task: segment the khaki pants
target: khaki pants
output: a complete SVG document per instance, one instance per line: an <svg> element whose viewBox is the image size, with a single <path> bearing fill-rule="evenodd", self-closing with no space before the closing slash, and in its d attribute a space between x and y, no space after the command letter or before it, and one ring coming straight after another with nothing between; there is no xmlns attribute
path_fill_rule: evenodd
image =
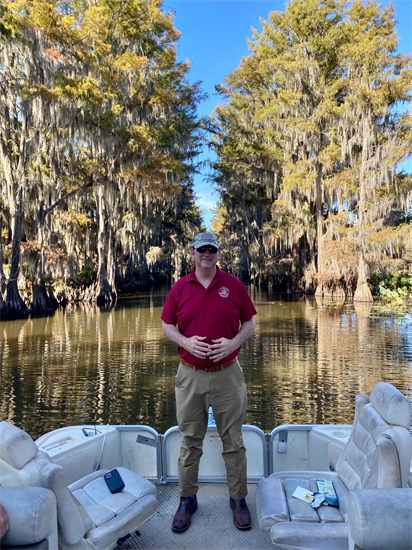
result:
<svg viewBox="0 0 412 550"><path fill-rule="evenodd" d="M180 363L176 378L176 384L175 388L178 426L182 436L181 450L178 462L179 480L179 491L181 496L188 497L198 492L198 473L204 438L206 433L208 421L208 409L211 404L219 434L223 444L223 450L222 455L225 462L230 496L237 500L244 498L247 494L246 451L243 441L241 431L247 404L247 398L246 387L242 370L237 361L225 369L210 373L200 370L196 370Z"/></svg>

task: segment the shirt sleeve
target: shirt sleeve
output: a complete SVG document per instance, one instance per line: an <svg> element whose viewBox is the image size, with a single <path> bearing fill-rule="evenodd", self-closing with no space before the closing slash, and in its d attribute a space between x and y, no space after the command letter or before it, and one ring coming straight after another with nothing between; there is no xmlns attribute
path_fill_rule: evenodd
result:
<svg viewBox="0 0 412 550"><path fill-rule="evenodd" d="M241 305L240 318L241 322L245 322L250 320L253 316L257 314L257 312L251 299L246 289L243 284L239 280L241 288L240 290L241 294Z"/></svg>
<svg viewBox="0 0 412 550"><path fill-rule="evenodd" d="M165 301L161 317L161 319L167 324L177 325L177 320L176 297L176 284L170 291Z"/></svg>

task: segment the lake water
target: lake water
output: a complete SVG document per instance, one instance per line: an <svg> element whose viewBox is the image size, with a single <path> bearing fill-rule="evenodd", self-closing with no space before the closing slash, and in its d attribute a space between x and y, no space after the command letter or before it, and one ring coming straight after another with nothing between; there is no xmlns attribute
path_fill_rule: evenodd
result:
<svg viewBox="0 0 412 550"><path fill-rule="evenodd" d="M177 349L162 336L160 317L167 290L157 290L140 295L137 299L119 301L115 309L101 312L97 307L80 306L58 311L51 317L0 323L1 419L9 421L26 430L35 439L45 432L62 426L81 423L148 424L161 433L176 424L174 390L174 379L178 363ZM239 358L245 374L249 399L245 422L267 431L282 423L352 423L355 397L359 392L368 394L378 381L390 382L411 399L412 395L412 316L400 320L387 316L379 316L368 306L319 302L312 298L281 298L269 292L259 292L252 289L251 294L257 310L255 335L242 348Z"/></svg>

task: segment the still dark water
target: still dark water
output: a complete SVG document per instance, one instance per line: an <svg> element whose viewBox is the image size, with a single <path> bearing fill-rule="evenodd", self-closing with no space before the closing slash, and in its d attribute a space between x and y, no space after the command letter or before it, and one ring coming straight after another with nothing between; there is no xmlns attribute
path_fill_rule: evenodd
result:
<svg viewBox="0 0 412 550"><path fill-rule="evenodd" d="M22 321L0 322L1 403L0 416L26 430L35 439L45 432L62 426L83 423L148 424L162 434L175 423L174 379L178 363L177 349L162 336L160 316L167 290L160 290L140 295L137 299L118 302L114 310L103 312L94 307L78 307L57 312L52 317ZM272 294L252 290L251 294L257 310L255 335L242 349L239 357L245 374L249 399L245 422L267 431L282 423L352 423L355 395L369 392L378 381L388 381L412 399L412 316L400 320L390 317L380 317L368 306L355 307L351 304L317 303L314 298L289 298L286 302Z"/></svg>

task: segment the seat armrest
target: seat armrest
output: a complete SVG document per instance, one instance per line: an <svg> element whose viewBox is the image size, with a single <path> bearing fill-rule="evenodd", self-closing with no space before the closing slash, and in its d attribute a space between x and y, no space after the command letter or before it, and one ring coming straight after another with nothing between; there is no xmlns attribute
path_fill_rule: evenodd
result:
<svg viewBox="0 0 412 550"><path fill-rule="evenodd" d="M282 522L272 525L270 532L270 537L275 550L348 550L348 524L343 522L339 523L315 523L293 522Z"/></svg>
<svg viewBox="0 0 412 550"><path fill-rule="evenodd" d="M363 550L386 550L390 548L394 550L410 550L412 546L412 489L402 488L387 488L385 489L373 489L354 491L348 495L349 548Z"/></svg>
<svg viewBox="0 0 412 550"><path fill-rule="evenodd" d="M256 504L258 520L260 528L263 532L269 532L272 525L278 522L290 521L289 511L286 497L281 480L272 475L267 478L263 478L259 480L257 490L257 504Z"/></svg>
<svg viewBox="0 0 412 550"><path fill-rule="evenodd" d="M2 538L1 547L14 546L23 546L35 544L47 539L48 543L48 548L53 550L58 548L56 500L52 491L44 488L36 487L23 487L13 486L13 487L0 487L0 502L8 515L10 528L6 535Z"/></svg>

